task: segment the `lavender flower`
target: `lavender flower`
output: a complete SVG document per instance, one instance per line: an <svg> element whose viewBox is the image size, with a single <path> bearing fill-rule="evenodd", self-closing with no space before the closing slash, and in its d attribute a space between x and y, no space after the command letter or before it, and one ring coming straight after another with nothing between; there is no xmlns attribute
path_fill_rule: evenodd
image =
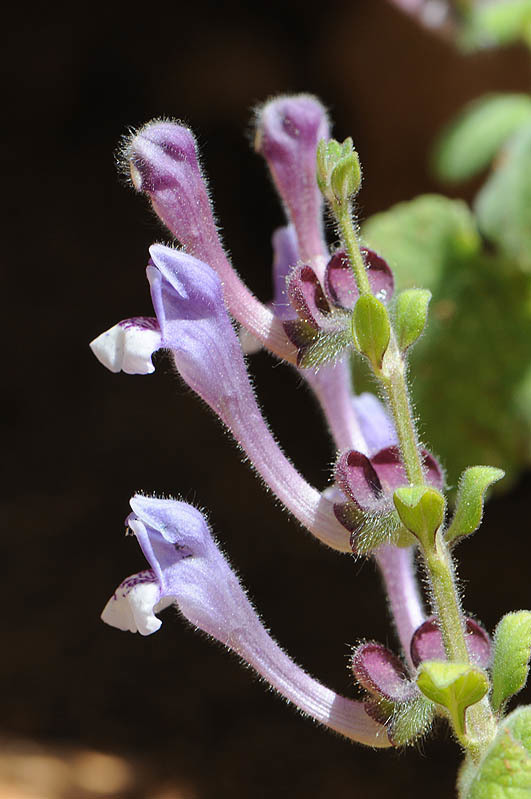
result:
<svg viewBox="0 0 531 799"><path fill-rule="evenodd" d="M135 495L130 502L133 511L125 522L135 534L151 568L123 581L105 607L101 619L119 629L148 635L159 629L161 623L155 614L171 604L176 604L183 616L192 624L219 641L246 661L275 689L305 714L348 738L373 747L390 747L385 728L368 716L363 703L342 697L310 677L285 654L266 631L234 573L213 539L203 515L189 504L173 500L158 499Z"/></svg>

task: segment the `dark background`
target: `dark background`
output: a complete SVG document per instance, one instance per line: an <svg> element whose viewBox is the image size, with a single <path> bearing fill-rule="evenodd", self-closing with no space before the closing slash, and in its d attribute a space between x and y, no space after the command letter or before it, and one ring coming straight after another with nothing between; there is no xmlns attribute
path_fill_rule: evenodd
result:
<svg viewBox="0 0 531 799"><path fill-rule="evenodd" d="M283 218L262 163L249 146L250 109L276 92L313 91L329 106L338 139L352 135L363 160L365 181L360 200L362 218L421 192L443 190L428 175L425 158L436 130L468 100L488 90L528 90L529 56L519 48L464 57L380 0L328 4L151 3L138 10L121 6L91 7L78 14L14 8L5 28L4 145L3 389L2 394L4 611L0 733L6 742L25 741L70 752L77 747L120 755L131 765L133 783L118 794L71 787L55 793L41 782L39 797L118 796L128 798L321 797L452 796L459 751L446 730L408 753L374 752L351 744L303 719L265 689L237 660L187 627L173 611L166 612L160 633L144 639L102 625L98 614L119 581L145 566L135 540L122 535L129 497L137 490L178 494L209 509L212 524L274 636L300 664L334 689L353 694L347 661L350 643L365 636L396 646L373 564L341 557L319 545L274 505L216 420L172 374L164 358L149 378L109 374L90 353L87 342L121 318L152 312L144 272L150 242L169 239L143 200L125 188L115 169L114 154L122 134L156 115L186 119L197 132L224 236L238 269L262 300L270 297L270 234ZM482 531L458 551L466 607L492 629L503 613L529 605L528 474L510 495L492 501ZM259 353L251 364L265 413L285 450L313 484L325 487L334 454L311 398L290 369ZM478 184L468 184L453 192L470 200Z"/></svg>

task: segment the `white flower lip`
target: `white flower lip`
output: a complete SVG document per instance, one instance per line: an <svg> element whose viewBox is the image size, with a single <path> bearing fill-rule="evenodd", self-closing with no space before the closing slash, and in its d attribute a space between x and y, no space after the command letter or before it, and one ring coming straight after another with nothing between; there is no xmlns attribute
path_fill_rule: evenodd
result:
<svg viewBox="0 0 531 799"><path fill-rule="evenodd" d="M152 354L161 347L161 334L155 319L138 317L134 319L123 320L98 336L89 345L99 361L113 373L123 372L129 374L149 374L154 372L155 368L152 362Z"/></svg>

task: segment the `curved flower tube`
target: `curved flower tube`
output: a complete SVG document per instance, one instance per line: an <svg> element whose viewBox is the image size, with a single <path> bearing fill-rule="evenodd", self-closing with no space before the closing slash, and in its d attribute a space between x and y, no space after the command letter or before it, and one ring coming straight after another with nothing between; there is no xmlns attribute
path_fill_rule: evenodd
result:
<svg viewBox="0 0 531 799"><path fill-rule="evenodd" d="M340 696L308 675L287 656L266 631L236 576L214 541L203 516L193 506L174 500L152 498L136 495L130 502L133 512L126 521L136 536L151 568L128 578L119 586L102 613L102 619L112 626L146 635L158 630L161 624L155 613L174 603L188 621L232 650L255 669L273 688L305 714L350 739L370 746L382 748L391 746L385 728L368 716L363 703Z"/></svg>

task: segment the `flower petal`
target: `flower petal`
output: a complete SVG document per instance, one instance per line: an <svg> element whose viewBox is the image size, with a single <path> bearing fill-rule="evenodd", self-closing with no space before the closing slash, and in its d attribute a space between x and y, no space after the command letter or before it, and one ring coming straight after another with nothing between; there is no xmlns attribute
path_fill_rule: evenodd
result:
<svg viewBox="0 0 531 799"><path fill-rule="evenodd" d="M154 372L155 368L151 359L154 352L161 348L161 335L159 326L156 319L145 317L137 317L121 321L94 339L89 345L98 360L112 372L116 373L122 371L128 374L148 374Z"/></svg>
<svg viewBox="0 0 531 799"><path fill-rule="evenodd" d="M102 621L121 630L148 635L158 630L161 625L160 620L154 615L156 610L163 609L159 607L160 595L160 586L152 570L146 570L127 578L122 582L106 605L101 615Z"/></svg>

